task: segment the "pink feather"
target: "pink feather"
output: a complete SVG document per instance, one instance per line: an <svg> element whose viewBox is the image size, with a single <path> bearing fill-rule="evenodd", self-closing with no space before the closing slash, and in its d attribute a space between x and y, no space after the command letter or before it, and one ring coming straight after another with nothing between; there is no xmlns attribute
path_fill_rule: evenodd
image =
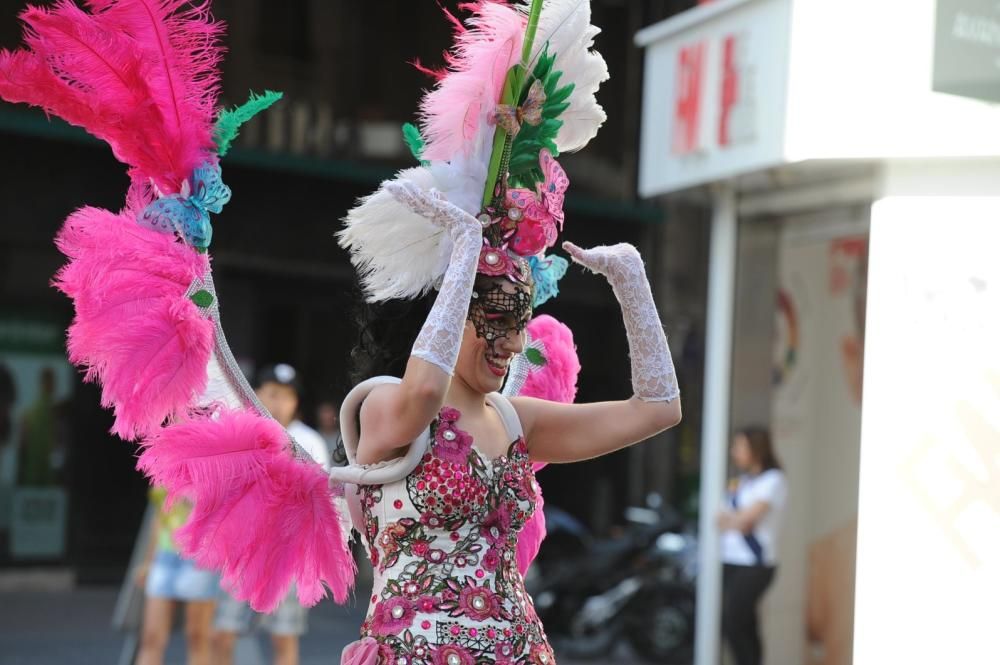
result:
<svg viewBox="0 0 1000 665"><path fill-rule="evenodd" d="M177 175L166 180L166 191L175 192L181 183L205 158L205 152L214 151L213 130L220 87L219 67L224 49L218 43L225 25L213 20L208 2L184 0L88 0L87 4L95 14L96 19L111 30L129 35L145 52L144 60L149 62L148 79L153 98L163 117L161 140L169 150L171 171Z"/></svg>
<svg viewBox="0 0 1000 665"><path fill-rule="evenodd" d="M29 7L21 14L26 50L0 52L0 96L8 101L28 103L82 127L111 146L116 158L130 166L133 180L154 179L161 190L169 194L178 191L185 178L213 151L212 126L218 87L217 65L221 52L215 41L222 27L212 22L202 6L178 11L184 3L146 0L106 0L91 4L101 9L101 15L88 14L68 0L61 0L50 8ZM158 31L160 39L149 36Z"/></svg>
<svg viewBox="0 0 1000 665"><path fill-rule="evenodd" d="M316 463L292 458L287 433L274 421L250 412L223 410L218 413L167 427L146 441L138 465L155 483L166 488L172 497L186 497L195 505L188 522L176 535L183 552L204 567L222 572L223 585L238 599L249 600L254 609L265 613L274 609L294 582L299 600L303 605L315 605L330 588L335 601L344 603L353 584L356 566L344 539L325 471Z"/></svg>
<svg viewBox="0 0 1000 665"><path fill-rule="evenodd" d="M568 327L549 315L539 315L530 321L527 328L532 340L539 340L544 344L546 365L530 371L519 394L562 403L570 403L574 401L577 393L577 379L581 368L572 333Z"/></svg>
<svg viewBox="0 0 1000 665"><path fill-rule="evenodd" d="M115 408L115 421L112 431L127 440L147 435L167 420L186 412L190 403L206 388L206 370L214 339L214 326L185 295L190 283L208 272L208 258L175 241L172 237L139 227L130 213L117 214L87 206L70 216L55 240L60 249L70 260L54 278L54 284L74 301L76 316L69 330L67 347L71 361L86 368L86 379L102 383L102 406Z"/></svg>
<svg viewBox="0 0 1000 665"><path fill-rule="evenodd" d="M424 158L433 161L447 161L461 154L468 155L475 138L485 129L485 123L499 101L507 71L519 61L526 19L522 12L503 4L488 2L469 6L476 12L467 20L468 28L456 34L454 51L448 56L448 73L439 80L435 89L426 95L421 103L421 129L426 142L423 154Z"/></svg>
<svg viewBox="0 0 1000 665"><path fill-rule="evenodd" d="M544 343L546 364L530 372L518 395L565 403L573 403L577 392L577 380L581 367L571 331L567 326L549 315L538 315L526 327L532 339ZM543 497L540 486L534 514L526 523L518 537L517 559L519 569L523 575L537 555L546 534ZM544 467L545 463L535 463L532 468L536 473Z"/></svg>

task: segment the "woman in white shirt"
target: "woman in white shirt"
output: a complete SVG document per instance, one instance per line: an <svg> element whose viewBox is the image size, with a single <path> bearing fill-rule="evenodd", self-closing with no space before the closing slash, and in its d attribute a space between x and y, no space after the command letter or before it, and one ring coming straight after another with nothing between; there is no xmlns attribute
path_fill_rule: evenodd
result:
<svg viewBox="0 0 1000 665"><path fill-rule="evenodd" d="M774 453L768 431L762 428L748 428L735 433L731 448L731 459L740 476L731 482L725 509L719 513L717 522L721 532L721 550L724 567L723 586L723 633L738 665L759 665L763 660L757 613L759 601L773 579L777 563L776 556L779 532L786 500L787 488L784 474Z"/></svg>

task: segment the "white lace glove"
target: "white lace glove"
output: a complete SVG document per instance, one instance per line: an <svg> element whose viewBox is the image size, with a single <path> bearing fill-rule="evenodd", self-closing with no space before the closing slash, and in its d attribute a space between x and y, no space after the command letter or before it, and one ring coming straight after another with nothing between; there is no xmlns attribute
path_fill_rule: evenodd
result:
<svg viewBox="0 0 1000 665"><path fill-rule="evenodd" d="M435 302L414 344L411 355L433 364L451 376L458 357L465 323L467 318L482 245L482 226L476 218L449 202L437 190L425 191L410 181L393 180L382 186L402 204L448 232L454 243L447 268Z"/></svg>
<svg viewBox="0 0 1000 665"><path fill-rule="evenodd" d="M635 247L627 243L584 249L565 241L563 247L575 262L606 277L621 306L630 349L632 384L636 396L645 401L673 401L679 394L672 359L663 328L657 313L641 256Z"/></svg>

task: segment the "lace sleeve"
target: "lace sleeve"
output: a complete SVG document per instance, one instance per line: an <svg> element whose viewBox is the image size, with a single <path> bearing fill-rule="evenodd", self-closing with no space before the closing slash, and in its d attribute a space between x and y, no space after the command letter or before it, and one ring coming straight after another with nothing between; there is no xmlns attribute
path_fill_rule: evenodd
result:
<svg viewBox="0 0 1000 665"><path fill-rule="evenodd" d="M621 307L629 343L633 389L637 397L646 401L672 401L678 397L679 391L671 355L664 331L658 315L641 257L635 247L626 243L582 249L569 242L563 245L576 262L593 271L605 275Z"/></svg>

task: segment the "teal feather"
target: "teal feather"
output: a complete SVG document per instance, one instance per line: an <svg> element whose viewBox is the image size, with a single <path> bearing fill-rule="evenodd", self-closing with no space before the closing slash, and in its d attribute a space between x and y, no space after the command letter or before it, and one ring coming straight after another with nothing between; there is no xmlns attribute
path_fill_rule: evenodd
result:
<svg viewBox="0 0 1000 665"><path fill-rule="evenodd" d="M418 128L413 123L405 123L402 127L403 138L413 157L423 165L428 163L421 157L425 146L425 142Z"/></svg>
<svg viewBox="0 0 1000 665"><path fill-rule="evenodd" d="M528 258L535 287L533 307L537 308L550 299L555 297L559 294L558 283L566 274L569 263L566 259L557 255L542 256L538 257L533 256Z"/></svg>
<svg viewBox="0 0 1000 665"><path fill-rule="evenodd" d="M235 108L223 110L219 115L216 121L214 131L214 140L220 157L227 153L238 134L241 126L259 113L267 109L283 97L282 92L265 91L261 96L251 92L247 102Z"/></svg>

